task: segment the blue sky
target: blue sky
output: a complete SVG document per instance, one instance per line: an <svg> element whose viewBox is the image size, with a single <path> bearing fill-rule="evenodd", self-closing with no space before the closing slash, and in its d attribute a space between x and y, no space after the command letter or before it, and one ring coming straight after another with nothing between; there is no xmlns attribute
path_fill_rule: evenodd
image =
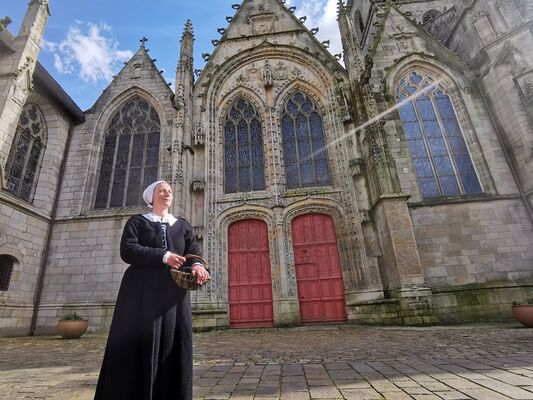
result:
<svg viewBox="0 0 533 400"><path fill-rule="evenodd" d="M202 69L205 63L200 54L213 52L211 40L220 38L217 28L227 26L226 16L232 16L236 11L230 6L240 0L116 0L50 0L51 16L48 21L39 60L50 73L82 109L90 108L104 89L123 65L139 48L139 39L144 36L148 38L146 45L160 70L164 71L163 76L170 82L174 82L176 65L179 54L179 42L185 21L191 18L195 34L194 62L197 69ZM330 51L335 54L340 52L341 48L336 21L337 0L287 0L287 6L296 5L296 17L307 15L306 25L310 28L317 26L321 29L317 35L320 40L331 40ZM17 34L29 0L0 0L0 17L9 16L13 21L7 28L13 35Z"/></svg>

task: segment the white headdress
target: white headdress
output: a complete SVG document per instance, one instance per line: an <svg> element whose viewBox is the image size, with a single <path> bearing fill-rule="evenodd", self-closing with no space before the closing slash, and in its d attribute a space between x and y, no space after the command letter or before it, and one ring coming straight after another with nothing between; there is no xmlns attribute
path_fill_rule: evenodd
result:
<svg viewBox="0 0 533 400"><path fill-rule="evenodd" d="M156 187L158 185L161 183L165 183L167 182L163 180L159 180L151 184L144 190L143 195L143 199L150 208L153 208L153 194Z"/></svg>

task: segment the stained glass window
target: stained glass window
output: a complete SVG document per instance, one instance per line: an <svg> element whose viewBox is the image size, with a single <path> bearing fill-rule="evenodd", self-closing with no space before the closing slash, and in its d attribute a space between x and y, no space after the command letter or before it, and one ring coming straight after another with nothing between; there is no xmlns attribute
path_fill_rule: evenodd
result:
<svg viewBox="0 0 533 400"><path fill-rule="evenodd" d="M301 92L296 92L288 100L284 108L281 122L285 164L286 184L289 189L304 187L322 186L330 184L330 176L324 137L322 118L317 109L315 102L308 96Z"/></svg>
<svg viewBox="0 0 533 400"><path fill-rule="evenodd" d="M400 81L397 91L397 97L400 115L413 162L422 197L426 198L476 193L480 193L482 190L463 136L452 104L449 96L430 76L413 71Z"/></svg>
<svg viewBox="0 0 533 400"><path fill-rule="evenodd" d="M143 98L136 96L125 103L113 116L106 130L95 204L95 209L143 205L142 189L157 179L160 137L160 120L157 111Z"/></svg>
<svg viewBox="0 0 533 400"><path fill-rule="evenodd" d="M42 112L36 104L28 104L22 110L15 136L6 168L7 184L7 190L16 196L26 201L30 202L34 192L46 143L47 135L45 120Z"/></svg>
<svg viewBox="0 0 533 400"><path fill-rule="evenodd" d="M226 117L225 124L225 192L229 193L253 191L265 189L265 178L262 133L261 123L257 113L252 104L243 98L239 98L231 106Z"/></svg>

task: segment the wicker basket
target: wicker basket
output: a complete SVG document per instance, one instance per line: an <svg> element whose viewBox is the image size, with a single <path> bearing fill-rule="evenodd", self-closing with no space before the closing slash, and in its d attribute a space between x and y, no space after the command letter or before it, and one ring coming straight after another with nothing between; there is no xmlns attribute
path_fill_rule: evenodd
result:
<svg viewBox="0 0 533 400"><path fill-rule="evenodd" d="M174 280L179 287L189 290L196 290L200 289L203 285L198 284L196 275L192 274L191 267L186 267L181 270L171 268L170 271L171 278ZM193 259L197 262L201 263L207 270L207 261L199 255L188 254L184 256L187 259ZM204 284L208 282L210 279L209 277Z"/></svg>

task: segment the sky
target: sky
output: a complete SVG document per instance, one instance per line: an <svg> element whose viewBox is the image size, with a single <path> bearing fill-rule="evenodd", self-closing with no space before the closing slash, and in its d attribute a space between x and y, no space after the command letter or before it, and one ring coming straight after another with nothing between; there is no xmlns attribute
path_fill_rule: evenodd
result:
<svg viewBox="0 0 533 400"><path fill-rule="evenodd" d="M176 66L179 55L179 42L187 18L192 21L195 35L194 58L195 69L202 69L205 63L200 55L214 51L211 40L220 38L217 28L227 26L226 16L233 16L236 11L230 6L242 0L50 0L51 15L48 21L38 60L73 99L83 111L90 108L129 58L139 49L140 40L143 36L148 38L145 46L168 82L174 83ZM336 18L337 0L286 0L286 6L296 6L295 16L308 16L305 24L308 28L319 27L318 40L331 40L329 50L333 55L342 51ZM29 0L0 0L0 17L9 16L13 21L7 28L13 35L17 34L28 4Z"/></svg>

